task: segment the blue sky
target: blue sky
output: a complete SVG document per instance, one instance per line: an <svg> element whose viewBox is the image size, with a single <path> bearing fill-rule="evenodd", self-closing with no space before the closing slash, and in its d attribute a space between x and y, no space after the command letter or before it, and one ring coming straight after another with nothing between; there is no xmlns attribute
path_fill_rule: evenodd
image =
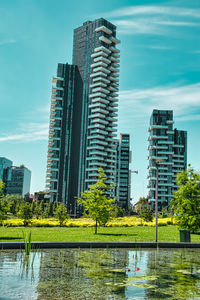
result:
<svg viewBox="0 0 200 300"><path fill-rule="evenodd" d="M73 30L87 20L93 20L102 16L117 25L117 35L121 42L120 48L121 52L119 110L118 132L130 133L131 137L132 159L131 170L138 170L138 175L132 174L132 192L133 202L137 201L140 196L146 196L148 155L147 148L148 129L150 116L153 109L173 109L176 128L188 131L188 161L196 170L200 170L199 156L200 144L200 8L200 0L147 1L143 0L136 1L118 0L85 1L47 0L0 0L0 7L0 143L0 155L11 159L17 165L24 163L32 172L32 178L31 191L43 190L45 185L49 113L51 90L51 79L56 73L57 63L72 63Z"/></svg>

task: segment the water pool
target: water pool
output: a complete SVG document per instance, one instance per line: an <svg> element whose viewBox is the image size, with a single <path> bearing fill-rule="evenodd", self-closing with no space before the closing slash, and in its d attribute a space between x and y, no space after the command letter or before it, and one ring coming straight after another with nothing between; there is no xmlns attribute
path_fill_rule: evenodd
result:
<svg viewBox="0 0 200 300"><path fill-rule="evenodd" d="M4 251L0 251L0 300L23 299L36 299L40 300L51 299L68 299L72 300L83 299L97 300L128 299L200 299L200 255L198 249L108 249L51 249L32 252L28 257L21 251L8 250Z"/></svg>

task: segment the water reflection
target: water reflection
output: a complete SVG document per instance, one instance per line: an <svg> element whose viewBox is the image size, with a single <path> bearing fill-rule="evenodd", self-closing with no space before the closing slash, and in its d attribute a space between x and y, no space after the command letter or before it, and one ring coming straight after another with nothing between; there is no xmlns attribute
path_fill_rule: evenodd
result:
<svg viewBox="0 0 200 300"><path fill-rule="evenodd" d="M101 300L122 299L144 299L148 300L157 299L200 299L200 259L199 250L191 250L187 249L181 250L147 249L86 249L78 249L52 250L44 250L39 253L32 252L28 258L23 252L17 251L0 251L0 299L36 299L40 300L55 299L68 299L72 300L79 299Z"/></svg>
<svg viewBox="0 0 200 300"><path fill-rule="evenodd" d="M44 253L41 260L39 282L37 289L38 293L38 299L52 299L52 295L56 299L76 299L113 299L109 298L112 293L116 294L118 298L116 299L124 299L125 286L119 286L127 276L125 267L128 261L128 252L121 250L116 251L114 250L85 250L81 249L79 250L63 250L57 251L57 255L54 250L52 253Z"/></svg>

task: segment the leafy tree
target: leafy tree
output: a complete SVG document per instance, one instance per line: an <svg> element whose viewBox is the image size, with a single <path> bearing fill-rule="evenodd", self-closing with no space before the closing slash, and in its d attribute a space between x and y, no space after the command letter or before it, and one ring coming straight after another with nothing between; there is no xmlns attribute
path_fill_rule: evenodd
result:
<svg viewBox="0 0 200 300"><path fill-rule="evenodd" d="M48 202L47 204L46 202L45 209L45 217L49 217L53 216L53 202Z"/></svg>
<svg viewBox="0 0 200 300"><path fill-rule="evenodd" d="M24 226L27 226L29 222L29 221L32 217L33 215L31 207L31 204L27 202L22 202L20 206L20 209L18 213L19 218L24 219Z"/></svg>
<svg viewBox="0 0 200 300"><path fill-rule="evenodd" d="M146 206L144 206L140 209L139 213L139 217L145 221L147 222L151 222L153 219L153 213L151 209Z"/></svg>
<svg viewBox="0 0 200 300"><path fill-rule="evenodd" d="M35 216L37 220L38 219L43 215L43 204L42 204L37 201L35 204L34 213Z"/></svg>
<svg viewBox="0 0 200 300"><path fill-rule="evenodd" d="M192 169L189 164L189 169L178 174L177 177L178 191L174 192L174 197L171 201L171 208L179 225L180 228L190 229L192 233L197 232L200 226L200 174Z"/></svg>
<svg viewBox="0 0 200 300"><path fill-rule="evenodd" d="M63 226L65 220L69 217L67 213L67 209L65 205L61 203L58 203L55 210L54 214L59 221L59 225L62 226Z"/></svg>
<svg viewBox="0 0 200 300"><path fill-rule="evenodd" d="M95 234L97 234L97 227L99 223L99 225L103 225L105 226L111 216L111 211L112 213L113 208L112 206L115 201L115 199L110 198L106 195L112 186L105 183L107 179L104 172L100 167L99 171L98 180L94 185L89 186L88 190L82 193L82 198L78 198L78 203L83 205L84 210L84 214L89 217L96 221L95 230Z"/></svg>
<svg viewBox="0 0 200 300"><path fill-rule="evenodd" d="M119 206L115 204L114 206L113 204L112 217L116 218L119 217L123 217L125 213L125 209L123 207L119 207Z"/></svg>
<svg viewBox="0 0 200 300"><path fill-rule="evenodd" d="M4 194L4 189L5 185L3 181L1 179L0 182L0 199Z"/></svg>
<svg viewBox="0 0 200 300"><path fill-rule="evenodd" d="M17 213L19 210L21 204L24 200L22 196L18 194L8 194L4 196L4 201L9 204L10 204L10 211L13 215L17 215Z"/></svg>
<svg viewBox="0 0 200 300"><path fill-rule="evenodd" d="M10 210L10 208L12 204L12 202L9 202L5 200L4 195L3 189L4 189L5 184L0 179L0 221L5 220L7 217L8 213Z"/></svg>

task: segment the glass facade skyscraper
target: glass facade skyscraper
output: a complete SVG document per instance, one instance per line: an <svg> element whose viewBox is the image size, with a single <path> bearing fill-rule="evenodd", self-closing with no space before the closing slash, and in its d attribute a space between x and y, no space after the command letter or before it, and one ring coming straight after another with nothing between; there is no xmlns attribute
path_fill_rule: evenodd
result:
<svg viewBox="0 0 200 300"><path fill-rule="evenodd" d="M149 201L154 209L155 204L156 194L156 180L158 180L158 208L160 211L163 207L167 208L174 193L177 189L176 180L177 173L182 171L187 168L187 132L178 130L173 128L173 110L153 110L152 117L151 115L150 122L149 132L150 134L148 139L149 143L148 151L149 149L149 167L148 165L149 172L148 179L149 177L149 182L148 186L149 190ZM156 173L158 169L158 178L156 178Z"/></svg>
<svg viewBox="0 0 200 300"><path fill-rule="evenodd" d="M130 204L131 177L131 172L129 168L129 164L131 163L130 140L130 135L128 134L120 134L120 138L118 142L117 143L117 160L116 158L117 163L116 170L117 170L116 177L116 189L115 196L116 194L117 205L124 208L127 212Z"/></svg>
<svg viewBox="0 0 200 300"><path fill-rule="evenodd" d="M47 189L50 199L66 203L70 212L74 214L76 199L90 185L96 182L98 175L98 169L102 166L108 178L108 183L114 184L116 175L116 137L118 97L119 77L119 51L115 46L120 43L116 36L116 27L111 23L102 18L92 22L90 21L85 22L82 26L74 30L73 65L67 65L59 64L57 75L53 80L54 84L52 90L48 156L47 169Z"/></svg>

